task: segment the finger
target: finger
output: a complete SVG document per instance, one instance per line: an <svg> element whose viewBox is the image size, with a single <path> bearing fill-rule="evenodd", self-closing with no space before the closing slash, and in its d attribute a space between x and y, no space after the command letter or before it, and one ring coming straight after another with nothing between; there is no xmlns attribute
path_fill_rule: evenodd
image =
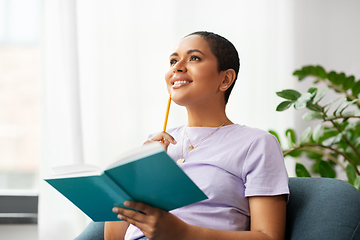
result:
<svg viewBox="0 0 360 240"><path fill-rule="evenodd" d="M156 142L150 139L148 140L146 140L143 144L143 145L151 143L152 143Z"/></svg>
<svg viewBox="0 0 360 240"><path fill-rule="evenodd" d="M119 215L117 217L121 220L126 221L128 223L133 225L138 228L142 231L144 232L144 228L145 229L147 225L144 223L137 220L121 214L117 214Z"/></svg>
<svg viewBox="0 0 360 240"><path fill-rule="evenodd" d="M166 142L170 143L175 144L177 143L175 139L169 134L166 132L162 132L158 134L151 138L150 140L155 141L159 141L164 140L164 142Z"/></svg>
<svg viewBox="0 0 360 240"><path fill-rule="evenodd" d="M146 204L140 202L126 201L125 200L124 205L125 207L129 207L130 208L135 209L146 215L150 215L157 210L157 209L153 207Z"/></svg>
<svg viewBox="0 0 360 240"><path fill-rule="evenodd" d="M117 207L114 207L113 210L113 212L118 214L118 216L117 217L122 220L127 221L130 219L132 219L132 221L141 222L145 222L146 220L146 215L143 213L135 211L134 210Z"/></svg>

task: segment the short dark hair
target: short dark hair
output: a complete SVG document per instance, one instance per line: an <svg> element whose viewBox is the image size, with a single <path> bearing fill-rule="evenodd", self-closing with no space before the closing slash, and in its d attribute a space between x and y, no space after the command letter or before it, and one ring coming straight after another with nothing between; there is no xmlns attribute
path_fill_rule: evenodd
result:
<svg viewBox="0 0 360 240"><path fill-rule="evenodd" d="M218 72L224 71L229 69L233 69L236 73L235 78L233 83L225 92L225 103L227 104L230 94L233 88L237 78L240 66L240 62L237 50L232 43L225 38L217 34L211 32L203 31L196 31L184 37L186 37L194 35L198 35L202 37L206 40L209 45L211 51L217 59L218 65Z"/></svg>

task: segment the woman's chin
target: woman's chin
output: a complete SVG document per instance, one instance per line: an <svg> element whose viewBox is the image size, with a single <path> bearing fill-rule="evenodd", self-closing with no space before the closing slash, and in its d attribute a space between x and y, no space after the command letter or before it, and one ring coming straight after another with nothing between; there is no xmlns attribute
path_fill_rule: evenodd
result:
<svg viewBox="0 0 360 240"><path fill-rule="evenodd" d="M171 98L173 102L180 106L186 106L187 101L188 102L185 97L181 96L180 95L175 93L171 93Z"/></svg>

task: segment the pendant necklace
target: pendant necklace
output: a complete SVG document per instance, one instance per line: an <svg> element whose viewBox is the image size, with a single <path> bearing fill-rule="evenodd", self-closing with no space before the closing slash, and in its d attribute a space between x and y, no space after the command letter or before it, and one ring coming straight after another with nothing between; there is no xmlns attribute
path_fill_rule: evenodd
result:
<svg viewBox="0 0 360 240"><path fill-rule="evenodd" d="M199 141L193 144L191 142L186 131L186 126L185 125L184 132L182 140L181 153L182 151L181 157L177 162L178 164L186 162L185 161L185 156L191 152L191 151L197 147L203 142L207 139L217 131L229 121L227 119L225 122L218 127L212 132L208 135ZM189 151L184 154L183 148L184 142L184 136L186 135L190 145L188 148Z"/></svg>

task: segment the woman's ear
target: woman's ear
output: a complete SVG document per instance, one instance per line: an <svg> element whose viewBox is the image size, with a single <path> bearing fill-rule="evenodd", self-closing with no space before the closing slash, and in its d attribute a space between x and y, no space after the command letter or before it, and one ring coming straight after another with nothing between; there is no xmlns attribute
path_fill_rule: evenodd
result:
<svg viewBox="0 0 360 240"><path fill-rule="evenodd" d="M235 71L233 69L229 69L225 71L225 75L223 80L222 81L220 85L220 91L226 91L233 83L235 79L236 75Z"/></svg>

